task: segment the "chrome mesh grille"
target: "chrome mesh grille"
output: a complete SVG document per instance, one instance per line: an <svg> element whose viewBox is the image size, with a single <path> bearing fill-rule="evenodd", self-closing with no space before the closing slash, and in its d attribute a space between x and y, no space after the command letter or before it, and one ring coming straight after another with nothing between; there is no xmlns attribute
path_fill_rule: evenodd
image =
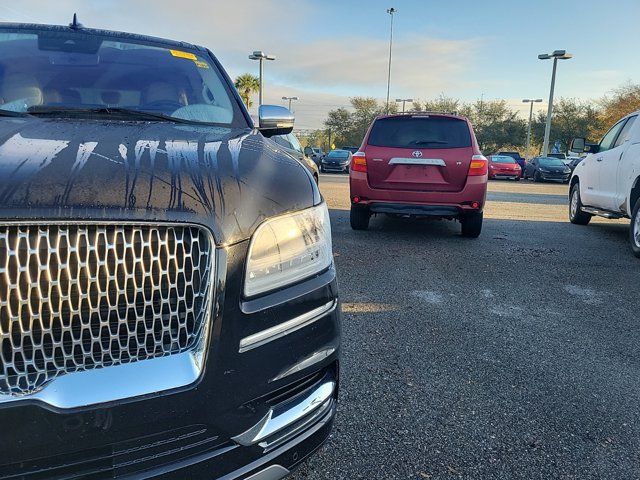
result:
<svg viewBox="0 0 640 480"><path fill-rule="evenodd" d="M201 347L209 305L209 278L212 267L212 247L207 231L194 226L94 225L0 225L0 394L21 395L33 393L58 376L68 373L111 366L180 353Z"/></svg>

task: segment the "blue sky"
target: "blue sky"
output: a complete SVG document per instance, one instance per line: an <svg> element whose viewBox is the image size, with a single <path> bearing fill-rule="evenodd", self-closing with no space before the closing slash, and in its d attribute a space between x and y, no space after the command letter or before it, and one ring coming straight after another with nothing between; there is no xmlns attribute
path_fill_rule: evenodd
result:
<svg viewBox="0 0 640 480"><path fill-rule="evenodd" d="M163 0L32 0L0 0L0 20L67 24L76 11L86 26L144 33L203 44L216 53L232 76L248 71L256 72L258 66L246 57L253 49L262 49L278 57L266 67L266 101L280 103L282 95L298 95L301 99L295 106L298 127L319 128L328 110L348 104L349 97L363 95L385 98L389 27L388 7L396 8L391 96L427 99L443 94L467 100L502 98L519 108L521 99L527 97L547 98L552 63L537 60L537 54L563 48L575 56L559 65L557 95L587 100L596 99L625 81L640 81L637 47L640 43L640 0L479 1L465 0L361 0L184 0L180 2Z"/></svg>

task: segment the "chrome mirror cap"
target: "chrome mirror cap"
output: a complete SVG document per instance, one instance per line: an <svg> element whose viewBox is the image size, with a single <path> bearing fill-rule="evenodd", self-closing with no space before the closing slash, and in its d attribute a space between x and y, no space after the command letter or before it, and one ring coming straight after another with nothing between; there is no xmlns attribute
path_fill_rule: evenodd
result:
<svg viewBox="0 0 640 480"><path fill-rule="evenodd" d="M284 135L292 132L294 124L294 115L285 107L274 105L261 105L259 108L258 122L260 130L264 136L268 137L276 135Z"/></svg>

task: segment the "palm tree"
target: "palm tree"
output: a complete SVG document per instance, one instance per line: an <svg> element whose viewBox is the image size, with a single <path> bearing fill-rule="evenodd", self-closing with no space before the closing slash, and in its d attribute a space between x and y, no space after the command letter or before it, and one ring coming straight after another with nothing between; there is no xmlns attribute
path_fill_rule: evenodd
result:
<svg viewBox="0 0 640 480"><path fill-rule="evenodd" d="M252 94L258 91L260 87L259 78L253 75L247 73L241 75L236 78L234 84L237 89L247 108L251 108L252 104L251 97Z"/></svg>

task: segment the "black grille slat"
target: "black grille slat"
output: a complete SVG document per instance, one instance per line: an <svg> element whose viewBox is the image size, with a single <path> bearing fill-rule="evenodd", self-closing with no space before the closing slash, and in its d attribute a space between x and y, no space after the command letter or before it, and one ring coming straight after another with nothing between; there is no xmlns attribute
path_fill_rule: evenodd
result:
<svg viewBox="0 0 640 480"><path fill-rule="evenodd" d="M209 281L212 245L205 231L192 226L99 225L0 225L0 394L21 395L33 393L59 375L181 353L196 348L203 335L209 299Z"/></svg>

